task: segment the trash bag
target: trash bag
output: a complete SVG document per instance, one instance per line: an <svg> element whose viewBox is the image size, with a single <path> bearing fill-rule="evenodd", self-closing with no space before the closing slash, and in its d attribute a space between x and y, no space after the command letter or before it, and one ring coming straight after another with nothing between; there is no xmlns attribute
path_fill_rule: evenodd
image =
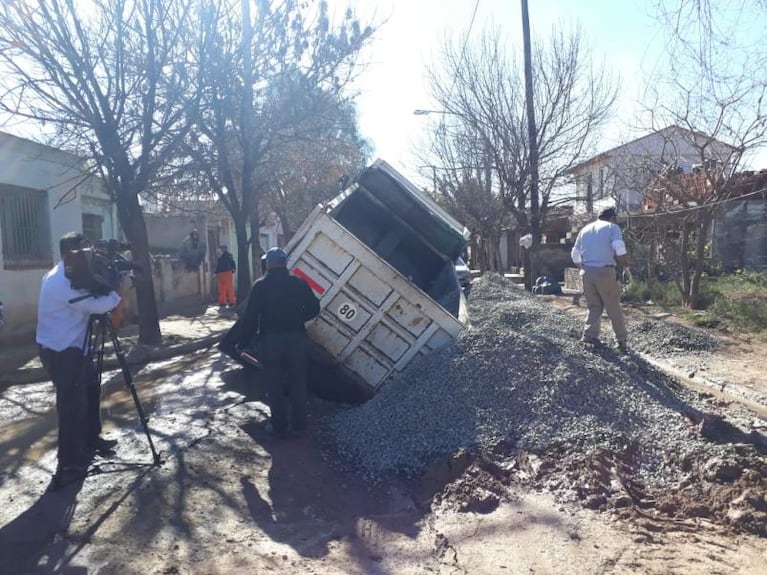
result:
<svg viewBox="0 0 767 575"><path fill-rule="evenodd" d="M531 292L535 295L557 295L562 293L560 284L555 279L548 276L541 276L536 279L535 284Z"/></svg>
<svg viewBox="0 0 767 575"><path fill-rule="evenodd" d="M239 353L236 348L242 328L242 319L238 319L229 331L223 336L218 345L218 348L221 352L245 366L260 368L261 365L258 359L258 336L256 335L247 347Z"/></svg>

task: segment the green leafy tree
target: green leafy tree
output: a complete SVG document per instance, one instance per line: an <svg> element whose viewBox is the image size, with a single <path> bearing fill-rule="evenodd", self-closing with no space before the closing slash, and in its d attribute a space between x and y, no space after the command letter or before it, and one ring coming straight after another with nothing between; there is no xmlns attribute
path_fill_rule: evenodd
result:
<svg viewBox="0 0 767 575"><path fill-rule="evenodd" d="M302 128L303 136L281 149L268 165L274 176L270 194L267 201L280 218L287 241L316 205L332 198L366 165L370 154L370 145L358 133L356 110L352 102L341 102L335 110L329 108L328 113L306 120L309 125Z"/></svg>

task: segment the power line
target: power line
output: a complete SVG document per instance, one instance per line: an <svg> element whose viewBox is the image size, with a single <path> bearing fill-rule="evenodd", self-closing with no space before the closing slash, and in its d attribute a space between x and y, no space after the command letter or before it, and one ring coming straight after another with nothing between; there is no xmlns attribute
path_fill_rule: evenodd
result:
<svg viewBox="0 0 767 575"><path fill-rule="evenodd" d="M469 38L471 34L478 10L479 0L476 0L469 26L467 31L463 39L463 44L460 53L457 69L458 71L460 69L463 63L468 45ZM450 101L452 97L452 93L455 87L457 74L456 73L453 77L450 88L447 95L446 101ZM444 127L445 115L441 115L439 128L440 130Z"/></svg>

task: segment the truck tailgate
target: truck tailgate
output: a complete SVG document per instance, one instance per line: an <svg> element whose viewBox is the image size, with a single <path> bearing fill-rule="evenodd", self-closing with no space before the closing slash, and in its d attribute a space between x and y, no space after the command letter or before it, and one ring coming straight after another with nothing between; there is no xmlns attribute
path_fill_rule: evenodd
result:
<svg viewBox="0 0 767 575"><path fill-rule="evenodd" d="M295 275L306 280L321 300L321 313L307 328L310 339L324 350L334 361L374 391L390 375L403 369L416 356L438 348L453 339L464 328L460 322L328 215L321 209L316 209L299 229L288 247L290 268Z"/></svg>

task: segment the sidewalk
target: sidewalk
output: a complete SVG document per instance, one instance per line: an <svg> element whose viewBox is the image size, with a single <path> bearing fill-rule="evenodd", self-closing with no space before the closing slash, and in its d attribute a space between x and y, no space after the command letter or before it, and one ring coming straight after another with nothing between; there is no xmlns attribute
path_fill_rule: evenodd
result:
<svg viewBox="0 0 767 575"><path fill-rule="evenodd" d="M209 306L199 314L191 315L172 315L159 320L163 339L161 345L157 347L138 346L138 325L125 325L118 333L118 338L130 365L139 365L170 358L215 345L223 334L230 329L237 317L234 310L218 311L218 306ZM0 351L0 387L17 384L40 382L48 380L48 376L39 361L37 345L31 341L22 345L4 346ZM107 353L105 359L105 368L111 369L117 367L116 359L111 351L111 346L107 346Z"/></svg>

